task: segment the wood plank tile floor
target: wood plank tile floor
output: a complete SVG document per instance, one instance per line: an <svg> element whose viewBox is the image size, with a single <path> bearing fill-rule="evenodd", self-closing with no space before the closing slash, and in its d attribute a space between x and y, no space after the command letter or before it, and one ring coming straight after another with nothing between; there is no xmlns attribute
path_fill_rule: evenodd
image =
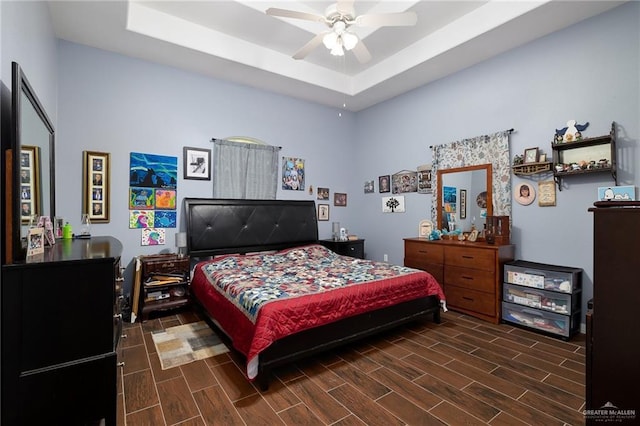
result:
<svg viewBox="0 0 640 426"><path fill-rule="evenodd" d="M585 366L585 344L583 334L567 342L547 337L504 324L494 325L454 312L444 313L441 325L426 321L413 323L395 330L277 370L268 391L262 393L242 375L242 359L233 352L162 371L151 336L151 331L200 320L194 312L184 312L127 326L122 352L125 365L119 373L118 425L328 425L579 425L584 424Z"/></svg>

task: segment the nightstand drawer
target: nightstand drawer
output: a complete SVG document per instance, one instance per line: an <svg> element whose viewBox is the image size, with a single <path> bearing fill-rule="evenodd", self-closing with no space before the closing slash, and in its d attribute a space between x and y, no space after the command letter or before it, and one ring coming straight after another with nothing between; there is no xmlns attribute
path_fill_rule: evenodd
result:
<svg viewBox="0 0 640 426"><path fill-rule="evenodd" d="M183 258L166 259L150 260L146 260L143 264L144 269L143 274L158 273L182 273L185 271L189 271L189 260L188 256Z"/></svg>
<svg viewBox="0 0 640 426"><path fill-rule="evenodd" d="M364 239L359 239L357 240L338 241L332 240L320 240L319 243L326 247L330 250L338 254L355 258L364 259Z"/></svg>

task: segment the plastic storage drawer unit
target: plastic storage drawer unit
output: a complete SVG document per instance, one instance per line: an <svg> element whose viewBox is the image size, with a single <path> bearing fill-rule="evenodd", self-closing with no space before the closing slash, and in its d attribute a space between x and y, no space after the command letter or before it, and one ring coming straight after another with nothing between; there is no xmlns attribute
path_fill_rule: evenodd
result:
<svg viewBox="0 0 640 426"><path fill-rule="evenodd" d="M531 308L526 306L503 302L502 307L502 311L503 319L516 324L565 337L571 336L579 327L579 311L572 315L562 315Z"/></svg>
<svg viewBox="0 0 640 426"><path fill-rule="evenodd" d="M581 308L580 306L572 306L572 298L573 300L573 305L576 305L578 298L573 298L568 294L542 290L509 284L505 283L503 287L503 300L513 303L564 314L570 314L574 311Z"/></svg>
<svg viewBox="0 0 640 426"><path fill-rule="evenodd" d="M572 268L522 261L517 261L505 265L504 274L505 278L505 282L533 288L563 292L564 293L571 293L581 289L580 274L582 270L578 268Z"/></svg>
<svg viewBox="0 0 640 426"><path fill-rule="evenodd" d="M582 269L517 260L504 265L504 280L502 294L502 321L515 324L522 327L527 328L567 340L579 332L581 311L582 277Z"/></svg>

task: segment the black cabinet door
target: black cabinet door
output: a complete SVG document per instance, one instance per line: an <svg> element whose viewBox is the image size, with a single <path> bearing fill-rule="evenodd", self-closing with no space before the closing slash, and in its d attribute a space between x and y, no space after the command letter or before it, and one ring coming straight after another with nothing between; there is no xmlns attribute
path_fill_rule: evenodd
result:
<svg viewBox="0 0 640 426"><path fill-rule="evenodd" d="M26 425L77 425L100 424L100 420L104 419L106 425L116 425L117 378L115 373L116 369L116 354L112 353L107 355L80 361L54 368L42 370L21 376L19 383L19 423Z"/></svg>
<svg viewBox="0 0 640 426"><path fill-rule="evenodd" d="M594 208L594 267L593 314L590 327L591 353L587 361L587 378L590 409L599 409L609 402L621 410L638 410L638 383L640 383L640 369L638 365L640 358L640 342L637 331L638 317L636 310L640 304L640 288L638 284L638 251L640 247L640 208Z"/></svg>
<svg viewBox="0 0 640 426"><path fill-rule="evenodd" d="M112 260L101 262L79 263L54 263L45 268L30 268L23 271L21 282L5 283L20 286L22 306L19 322L16 326L21 328L21 362L20 371L26 371L72 361L106 353L113 352L114 269Z"/></svg>

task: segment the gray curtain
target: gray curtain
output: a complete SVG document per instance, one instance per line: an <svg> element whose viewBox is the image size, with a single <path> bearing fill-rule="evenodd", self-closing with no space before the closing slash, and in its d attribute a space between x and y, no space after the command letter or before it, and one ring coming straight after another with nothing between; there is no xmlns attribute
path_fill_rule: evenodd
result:
<svg viewBox="0 0 640 426"><path fill-rule="evenodd" d="M214 198L251 199L276 199L278 179L278 167L279 147L269 145L214 139L212 181Z"/></svg>
<svg viewBox="0 0 640 426"><path fill-rule="evenodd" d="M436 216L438 189L437 184L437 170L492 163L492 173L493 215L504 215L511 216L511 169L509 149L509 136L511 132L507 130L498 132L490 135L485 135L432 147L432 156L433 160L432 169L432 209L431 216L434 221Z"/></svg>

